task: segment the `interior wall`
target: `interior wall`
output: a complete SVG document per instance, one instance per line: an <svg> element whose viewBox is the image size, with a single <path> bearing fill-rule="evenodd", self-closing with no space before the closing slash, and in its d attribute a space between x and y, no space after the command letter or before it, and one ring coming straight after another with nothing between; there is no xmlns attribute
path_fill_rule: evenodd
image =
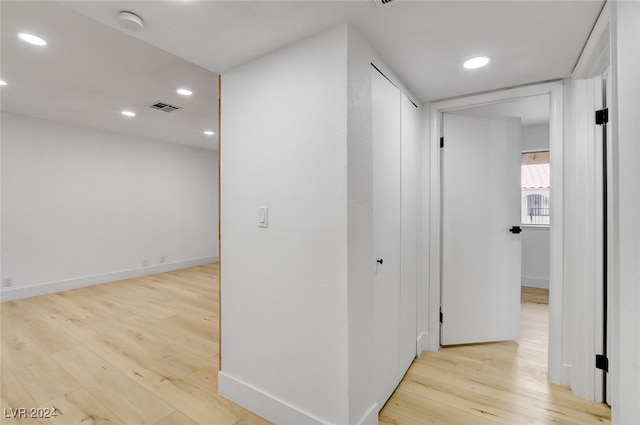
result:
<svg viewBox="0 0 640 425"><path fill-rule="evenodd" d="M550 259L550 248L549 228L545 227L523 226L522 237L522 261L521 280L522 286L549 289Z"/></svg>
<svg viewBox="0 0 640 425"><path fill-rule="evenodd" d="M610 109L610 121L613 133L613 178L612 186L614 202L613 208L614 220L613 238L614 274L613 289L613 356L611 365L613 385L612 424L640 424L640 340L640 243L640 192L637 187L640 180L640 145L637 138L640 133L640 78L640 33L638 25L640 21L640 2L632 1L612 1L612 66L613 104Z"/></svg>
<svg viewBox="0 0 640 425"><path fill-rule="evenodd" d="M219 393L276 423L343 424L374 424L378 422L373 386L374 299L373 202L371 63L377 63L390 78L395 78L355 29L343 25L280 50L228 72L222 76L222 252L222 365L218 387ZM257 208L269 207L269 228L257 228Z"/></svg>
<svg viewBox="0 0 640 425"><path fill-rule="evenodd" d="M430 287L429 283L431 251L429 222L431 190L430 177L431 151L429 147L430 127L430 104L426 103L421 106L420 173L421 171L419 224L420 232L418 243L418 257L419 261L418 282L418 310L417 315L418 347L418 354L425 350L429 350L430 344L429 326L430 320L439 320L432 317L440 312L430 312Z"/></svg>
<svg viewBox="0 0 640 425"><path fill-rule="evenodd" d="M528 125L522 127L522 144L521 146L523 151L548 150L549 148L549 123L544 124Z"/></svg>
<svg viewBox="0 0 640 425"><path fill-rule="evenodd" d="M19 298L211 262L217 259L217 152L121 135L6 113L2 113L2 279L12 278L12 287L2 286L2 300Z"/></svg>
<svg viewBox="0 0 640 425"><path fill-rule="evenodd" d="M347 27L347 157L348 171L347 175L348 274L348 358L349 424L362 424L368 420L373 423L377 423L377 409L373 403L374 396L373 387L375 380L372 372L375 362L373 353L374 347L373 333L371 328L374 321L374 305L373 270L370 262L374 257L373 218L373 146L371 63L372 51L365 39L351 27Z"/></svg>
<svg viewBox="0 0 640 425"><path fill-rule="evenodd" d="M348 423L348 286L347 63L347 28L341 27L300 42L225 73L222 77L221 217L222 237L222 369L219 375L219 393L270 420L280 423ZM268 228L258 228L258 207L268 207Z"/></svg>

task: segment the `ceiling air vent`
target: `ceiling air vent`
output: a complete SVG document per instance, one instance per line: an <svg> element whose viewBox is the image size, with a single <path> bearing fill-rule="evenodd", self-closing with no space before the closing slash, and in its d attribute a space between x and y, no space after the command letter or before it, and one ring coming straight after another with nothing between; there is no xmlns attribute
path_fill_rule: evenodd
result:
<svg viewBox="0 0 640 425"><path fill-rule="evenodd" d="M172 112L176 110L182 109L183 108L177 106L171 105L167 103L161 102L157 102L148 106L152 107L151 108L166 112Z"/></svg>
<svg viewBox="0 0 640 425"><path fill-rule="evenodd" d="M389 6L394 3L395 3L396 0L371 0L376 6L380 7L384 7Z"/></svg>

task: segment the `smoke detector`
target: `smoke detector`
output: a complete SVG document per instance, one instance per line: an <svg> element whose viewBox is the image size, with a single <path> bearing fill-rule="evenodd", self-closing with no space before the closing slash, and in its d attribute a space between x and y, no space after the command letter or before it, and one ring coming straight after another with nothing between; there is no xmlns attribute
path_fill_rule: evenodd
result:
<svg viewBox="0 0 640 425"><path fill-rule="evenodd" d="M128 30L133 31L139 31L143 29L143 20L137 15L131 12L125 11L121 11L118 15L118 21L119 25Z"/></svg>

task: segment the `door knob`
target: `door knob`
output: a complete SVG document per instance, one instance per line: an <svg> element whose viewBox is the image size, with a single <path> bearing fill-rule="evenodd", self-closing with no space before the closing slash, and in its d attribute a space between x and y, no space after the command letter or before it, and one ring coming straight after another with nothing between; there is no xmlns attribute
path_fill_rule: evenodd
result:
<svg viewBox="0 0 640 425"><path fill-rule="evenodd" d="M512 226L512 228L508 230L514 234L518 234L522 232L522 230L520 226Z"/></svg>
<svg viewBox="0 0 640 425"><path fill-rule="evenodd" d="M379 264L383 264L383 259L378 259L377 262Z"/></svg>

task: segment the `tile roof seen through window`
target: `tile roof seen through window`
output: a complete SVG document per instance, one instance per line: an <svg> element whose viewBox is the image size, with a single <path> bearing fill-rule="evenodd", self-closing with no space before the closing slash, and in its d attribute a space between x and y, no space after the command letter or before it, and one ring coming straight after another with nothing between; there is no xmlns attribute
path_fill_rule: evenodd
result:
<svg viewBox="0 0 640 425"><path fill-rule="evenodd" d="M521 185L523 189L546 189L550 188L550 166L547 162L546 164L530 164L521 166Z"/></svg>

